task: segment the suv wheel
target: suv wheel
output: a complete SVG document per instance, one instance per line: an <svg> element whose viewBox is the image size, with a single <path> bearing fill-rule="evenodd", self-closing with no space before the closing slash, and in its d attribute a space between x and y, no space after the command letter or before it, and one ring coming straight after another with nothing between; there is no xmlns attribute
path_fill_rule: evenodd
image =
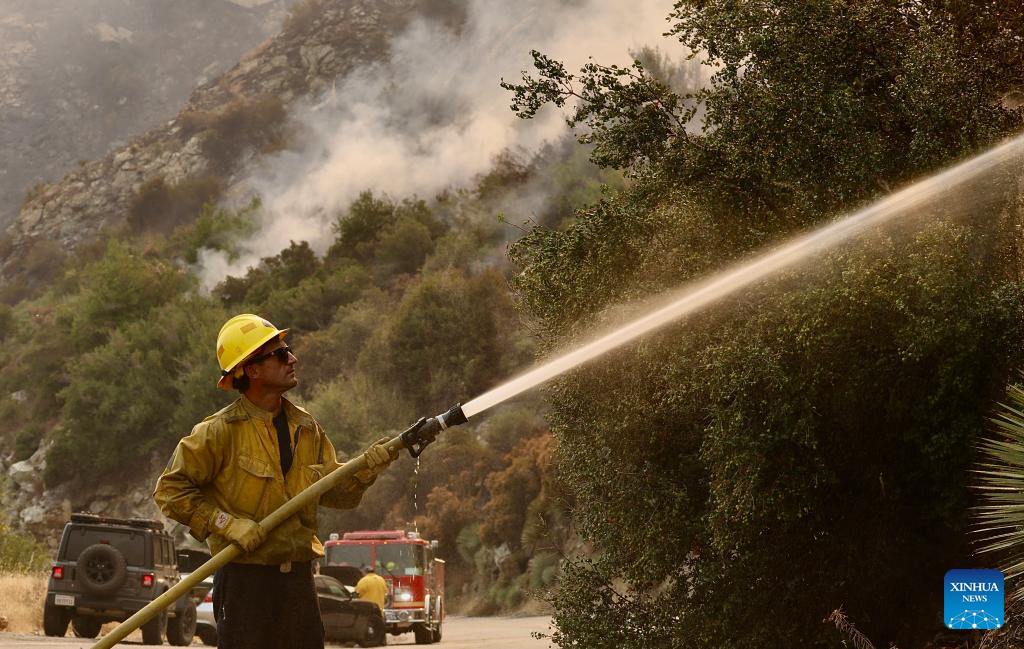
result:
<svg viewBox="0 0 1024 649"><path fill-rule="evenodd" d="M196 606L195 602L186 597L185 603L177 613L175 617L167 621L167 639L170 644L176 646L185 646L190 645L195 634L197 618Z"/></svg>
<svg viewBox="0 0 1024 649"><path fill-rule="evenodd" d="M125 581L127 574L127 567L124 555L116 548L110 545L97 543L86 548L79 555L77 563L77 576L86 590L96 595L107 595L115 593Z"/></svg>
<svg viewBox="0 0 1024 649"><path fill-rule="evenodd" d="M166 608L152 618L141 627L143 638L143 643L147 645L161 645L168 626L168 617Z"/></svg>
<svg viewBox="0 0 1024 649"><path fill-rule="evenodd" d="M75 636L81 638L95 638L98 634L103 623L99 620L94 618L80 617L76 617L71 620L71 625Z"/></svg>
<svg viewBox="0 0 1024 649"><path fill-rule="evenodd" d="M70 617L69 612L65 608L52 605L47 603L44 608L43 625L45 635L53 637L63 637L66 633Z"/></svg>

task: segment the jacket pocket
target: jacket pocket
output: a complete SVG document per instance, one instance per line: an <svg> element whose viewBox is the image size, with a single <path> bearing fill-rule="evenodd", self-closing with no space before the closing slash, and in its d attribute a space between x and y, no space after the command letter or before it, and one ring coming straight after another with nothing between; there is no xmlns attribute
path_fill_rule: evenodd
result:
<svg viewBox="0 0 1024 649"><path fill-rule="evenodd" d="M275 476L271 466L261 459L246 455L240 455L237 462L239 470L233 485L233 503L239 514L256 520L257 515L269 512L262 512L260 507L266 496L268 488Z"/></svg>
<svg viewBox="0 0 1024 649"><path fill-rule="evenodd" d="M324 469L323 465L308 465L304 467L305 474L302 487L305 488L320 480L324 475Z"/></svg>

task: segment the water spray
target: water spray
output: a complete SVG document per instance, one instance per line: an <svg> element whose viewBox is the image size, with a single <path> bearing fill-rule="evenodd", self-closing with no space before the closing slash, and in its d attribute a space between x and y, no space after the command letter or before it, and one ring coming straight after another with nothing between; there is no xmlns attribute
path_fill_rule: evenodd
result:
<svg viewBox="0 0 1024 649"><path fill-rule="evenodd" d="M850 239L872 226L881 224L900 213L916 207L1019 155L1024 141L1024 136L1017 136L999 146L907 187L855 213L818 229L791 239L773 249L730 267L704 280L687 286L669 295L639 318L537 367L461 405L457 403L445 412L430 418L422 418L384 445L390 450L407 449L412 457L418 458L440 433L519 394L648 333L684 317L739 290ZM92 649L109 649L218 569L241 554L239 546L231 545L102 638ZM364 457L358 456L307 488L259 523L268 532L307 506L317 501L320 496L367 466Z"/></svg>

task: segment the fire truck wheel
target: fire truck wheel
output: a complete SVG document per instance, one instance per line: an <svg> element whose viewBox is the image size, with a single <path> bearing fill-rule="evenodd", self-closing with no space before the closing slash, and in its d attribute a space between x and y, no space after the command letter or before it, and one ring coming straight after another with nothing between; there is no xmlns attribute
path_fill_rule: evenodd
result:
<svg viewBox="0 0 1024 649"><path fill-rule="evenodd" d="M422 623L413 624L413 630L416 644L432 644L434 641L433 633L429 627Z"/></svg>

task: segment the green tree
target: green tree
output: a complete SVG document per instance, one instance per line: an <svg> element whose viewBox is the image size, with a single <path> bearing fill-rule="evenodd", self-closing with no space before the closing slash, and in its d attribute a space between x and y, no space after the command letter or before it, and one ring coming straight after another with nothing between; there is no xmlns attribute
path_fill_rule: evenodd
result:
<svg viewBox="0 0 1024 649"><path fill-rule="evenodd" d="M52 484L74 478L83 479L148 459L151 452L168 453L179 438L188 434L191 426L223 405L229 397L215 388L216 366L210 342L226 319L224 310L207 299L193 296L183 296L154 310L148 317L124 324L112 333L107 343L67 361L68 384L60 393L63 424L54 434L54 443L47 457L47 481Z"/></svg>
<svg viewBox="0 0 1024 649"><path fill-rule="evenodd" d="M509 334L506 324L512 316L503 278L492 270L470 278L457 271L447 271L425 277L407 292L388 327L379 333L376 345L368 345L360 360L362 367L398 387L422 412L437 408L442 404L470 398L495 384L509 364L507 355Z"/></svg>
<svg viewBox="0 0 1024 649"><path fill-rule="evenodd" d="M720 647L833 646L838 636L819 621L841 605L867 635L913 647L931 637L936 611L920 575L941 572L965 558L966 450L982 430L989 401L1024 355L1021 336L1023 302L1011 236L1021 213L1009 202L1007 185L991 182L973 190L969 200L930 205L903 231L886 229L743 294L715 309L561 379L549 390L559 469L575 499L574 523L596 550L596 559L570 564L553 599L560 647ZM819 223L1015 131L1023 116L1001 106L1002 93L1019 81L1019 21L1002 21L1003 4L974 4L964 13L947 4L828 1L809 3L676 2L672 32L717 69L709 89L681 97L642 69L588 64L578 76L537 52L539 77L514 86L516 110L528 118L548 102L572 106L569 119L594 146L594 161L627 169L635 184L583 211L565 232L537 229L513 248L516 293L539 326L545 350L571 345L594 323L617 322L630 315L613 306L683 284L800 228ZM900 616L892 616L888 594L902 592ZM703 109L702 131L689 123Z"/></svg>
<svg viewBox="0 0 1024 649"><path fill-rule="evenodd" d="M80 289L71 309L72 316L70 333L78 348L83 351L105 341L110 332L123 324L145 316L153 308L165 303L194 285L195 280L181 269L161 259L143 256L132 243L113 240L108 245L102 257L82 270L80 281Z"/></svg>
<svg viewBox="0 0 1024 649"><path fill-rule="evenodd" d="M375 198L371 191L363 191L344 213L338 216L333 226L337 239L328 252L327 258L349 257L362 261L369 261L373 256L373 248L380 231L394 222L394 206L389 200Z"/></svg>
<svg viewBox="0 0 1024 649"><path fill-rule="evenodd" d="M383 276L415 272L434 248L433 241L447 232L448 226L434 214L424 201L409 199L397 203L386 197L376 199L370 191L363 191L347 211L338 215L332 227L338 237L325 256L329 267L342 258L354 259L374 268Z"/></svg>

